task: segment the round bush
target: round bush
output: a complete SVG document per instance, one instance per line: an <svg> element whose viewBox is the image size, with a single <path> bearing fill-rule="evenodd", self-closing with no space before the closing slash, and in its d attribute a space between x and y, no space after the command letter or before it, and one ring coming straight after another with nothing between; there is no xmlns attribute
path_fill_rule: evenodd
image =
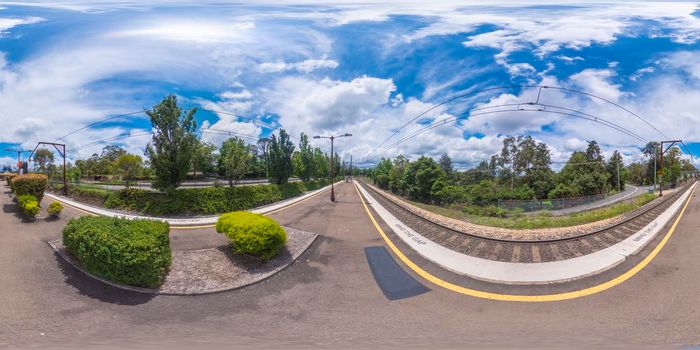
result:
<svg viewBox="0 0 700 350"><path fill-rule="evenodd" d="M40 212L40 207L38 202L35 197L29 194L25 194L18 196L18 201L21 209L24 214L32 218L36 216Z"/></svg>
<svg viewBox="0 0 700 350"><path fill-rule="evenodd" d="M41 202L48 185L48 180L46 175L40 174L24 174L13 177L11 181L11 188L17 197L27 194L34 196L38 202Z"/></svg>
<svg viewBox="0 0 700 350"><path fill-rule="evenodd" d="M162 284L169 270L171 263L171 252L169 244L169 225L163 222L148 220L131 220L107 217L84 216L77 219L71 219L63 230L63 242L68 252L74 256L87 271L115 282L136 286L154 288Z"/></svg>
<svg viewBox="0 0 700 350"><path fill-rule="evenodd" d="M229 238L233 245L234 252L248 254L256 256L266 261L277 255L286 244L286 234L283 228L273 220L262 215L243 211L239 211L221 215L218 220L216 226L217 232L225 234Z"/></svg>
<svg viewBox="0 0 700 350"><path fill-rule="evenodd" d="M55 201L51 203L47 209L48 213L52 216L57 217L60 213L64 207L58 202Z"/></svg>

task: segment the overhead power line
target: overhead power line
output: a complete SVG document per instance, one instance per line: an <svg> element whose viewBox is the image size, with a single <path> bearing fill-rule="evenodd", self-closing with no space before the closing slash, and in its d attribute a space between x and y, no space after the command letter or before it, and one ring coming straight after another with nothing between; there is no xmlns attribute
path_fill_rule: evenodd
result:
<svg viewBox="0 0 700 350"><path fill-rule="evenodd" d="M419 118L444 105L462 98L486 92L492 91L518 88L522 89L539 88L537 99L534 103L538 105L542 89L553 89L586 96L600 100L608 103L627 112L643 122L652 128L661 135L666 138L669 138L648 121L639 115L620 105L614 102L599 96L586 92L573 89L553 86L541 85L511 85L509 86L504 86L494 87L467 92L450 98L416 115L397 129L377 147L382 147L391 139L396 136L399 132ZM527 102L521 103L526 104Z"/></svg>

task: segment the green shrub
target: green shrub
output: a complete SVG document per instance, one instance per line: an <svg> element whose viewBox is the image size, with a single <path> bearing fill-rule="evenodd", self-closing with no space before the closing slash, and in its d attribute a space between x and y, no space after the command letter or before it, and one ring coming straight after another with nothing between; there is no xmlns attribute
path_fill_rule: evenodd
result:
<svg viewBox="0 0 700 350"><path fill-rule="evenodd" d="M131 220L107 217L84 216L77 219L71 219L63 230L63 242L68 252L74 256L87 271L115 282L136 286L147 287L157 287L162 284L169 270L171 263L171 252L169 242L169 225L163 222L148 220Z"/></svg>
<svg viewBox="0 0 700 350"><path fill-rule="evenodd" d="M17 197L18 198L19 205L23 213L29 217L33 218L39 213L40 209L39 203L35 197L29 194L24 194Z"/></svg>
<svg viewBox="0 0 700 350"><path fill-rule="evenodd" d="M81 185L73 185L69 187L71 195L79 197L83 197L90 198L94 199L102 203L107 200L107 198L114 192L109 190Z"/></svg>
<svg viewBox="0 0 700 350"><path fill-rule="evenodd" d="M286 242L286 234L283 228L273 220L262 215L243 211L239 211L221 215L218 220L216 226L217 232L225 234L231 241L234 248L234 252L254 255L264 260L268 260L278 254L284 246Z"/></svg>
<svg viewBox="0 0 700 350"><path fill-rule="evenodd" d="M48 185L48 180L46 175L40 174L24 174L13 177L11 181L11 187L16 196L19 196L27 194L34 196L38 202L41 202L45 191Z"/></svg>
<svg viewBox="0 0 700 350"><path fill-rule="evenodd" d="M52 216L57 217L63 209L63 207L59 202L55 201L51 203L47 209L48 213Z"/></svg>
<svg viewBox="0 0 700 350"><path fill-rule="evenodd" d="M307 191L318 189L328 184L327 181L297 182L280 185L258 185L215 188L217 187L201 188L185 188L171 191L167 194L137 189L131 189L111 192L107 195L103 205L108 208L134 211L153 216L184 215L210 215L242 210L246 210L265 205L300 195Z"/></svg>

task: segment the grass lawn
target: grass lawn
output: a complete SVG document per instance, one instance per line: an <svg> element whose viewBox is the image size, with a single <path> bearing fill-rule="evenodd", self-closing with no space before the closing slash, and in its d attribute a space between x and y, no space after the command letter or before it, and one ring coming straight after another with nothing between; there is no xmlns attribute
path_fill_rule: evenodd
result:
<svg viewBox="0 0 700 350"><path fill-rule="evenodd" d="M514 229L530 229L551 228L571 226L589 223L614 217L634 210L655 199L657 195L645 193L632 201L627 201L596 209L562 216L554 216L550 215L545 212L528 215L520 214L503 218L504 217L491 217L471 215L457 209L448 208L416 202L410 202L423 209L448 217L456 219L463 220L476 224L481 225Z"/></svg>

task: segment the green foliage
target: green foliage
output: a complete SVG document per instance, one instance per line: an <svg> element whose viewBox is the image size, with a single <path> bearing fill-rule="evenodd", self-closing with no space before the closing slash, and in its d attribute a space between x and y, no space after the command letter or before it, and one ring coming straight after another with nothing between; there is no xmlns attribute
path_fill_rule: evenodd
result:
<svg viewBox="0 0 700 350"><path fill-rule="evenodd" d="M230 186L236 185L238 181L243 178L248 171L250 166L250 161L252 157L250 149L241 138L233 137L223 142L221 148L218 162L221 173L227 178Z"/></svg>
<svg viewBox="0 0 700 350"><path fill-rule="evenodd" d="M193 188L177 189L166 194L136 189L125 190L110 192L103 205L108 208L127 210L155 216L186 215L211 215L234 211L246 210L265 205L300 195L307 191L314 190L330 183L326 180L307 182L294 182L281 185L260 185L229 187Z"/></svg>
<svg viewBox="0 0 700 350"><path fill-rule="evenodd" d="M149 117L154 130L152 141L146 148L146 153L149 158L151 166L155 172L154 188L165 191L173 190L185 179L198 143L194 133L196 126L194 118L196 107L185 114L177 104L177 98L173 95L168 95L159 104L145 112Z"/></svg>
<svg viewBox="0 0 700 350"><path fill-rule="evenodd" d="M198 141L196 147L193 157L192 162L192 169L196 177L198 170L203 174L210 173L215 171L214 166L216 146L208 142Z"/></svg>
<svg viewBox="0 0 700 350"><path fill-rule="evenodd" d="M279 136L275 135L272 135L269 148L269 172L270 180L276 184L286 184L293 170L292 157L294 151L294 146L287 133L284 129L280 129Z"/></svg>
<svg viewBox="0 0 700 350"><path fill-rule="evenodd" d="M445 178L446 176L438 164L431 158L423 156L417 160L408 164L403 174L401 188L405 190L407 195L411 198L424 200L429 200L434 183L440 178Z"/></svg>
<svg viewBox="0 0 700 350"><path fill-rule="evenodd" d="M34 195L28 194L23 194L18 196L18 202L21 209L23 213L29 217L33 218L39 213L40 209L39 203Z"/></svg>
<svg viewBox="0 0 700 350"><path fill-rule="evenodd" d="M393 167L391 160L389 159L382 158L374 170L373 169L372 176L373 180L376 185L383 189L388 189L392 167Z"/></svg>
<svg viewBox="0 0 700 350"><path fill-rule="evenodd" d="M35 151L33 155L34 160L34 164L38 167L40 172L47 173L48 168L54 161L54 157L53 152L46 148L40 148Z"/></svg>
<svg viewBox="0 0 700 350"><path fill-rule="evenodd" d="M299 159L300 163L299 176L303 181L309 181L315 172L314 152L309 143L308 137L305 133L301 133L300 137L299 148Z"/></svg>
<svg viewBox="0 0 700 350"><path fill-rule="evenodd" d="M556 187L549 192L548 198L555 199L567 198L576 197L580 195L577 188L563 183L558 183Z"/></svg>
<svg viewBox="0 0 700 350"><path fill-rule="evenodd" d="M122 176L126 183L126 187L128 188L131 181L135 180L142 172L143 168L143 162L141 157L137 155L129 154L122 155L116 160L115 165L119 172Z"/></svg>
<svg viewBox="0 0 700 350"><path fill-rule="evenodd" d="M152 288L160 286L163 282L169 270L171 263L171 252L169 242L169 224L162 222L147 220L131 220L107 217L84 216L77 219L71 219L63 230L63 243L69 253L74 256L87 271L115 282L129 285Z"/></svg>
<svg viewBox="0 0 700 350"><path fill-rule="evenodd" d="M11 186L14 193L17 197L26 194L32 195L39 203L42 200L44 193L48 186L48 179L46 175L42 174L24 174L13 177L11 181Z"/></svg>
<svg viewBox="0 0 700 350"><path fill-rule="evenodd" d="M63 209L63 208L62 204L56 201L55 201L51 203L47 209L47 211L50 215L55 217L59 216L59 215Z"/></svg>
<svg viewBox="0 0 700 350"><path fill-rule="evenodd" d="M283 228L273 220L262 215L243 211L238 211L221 215L217 221L216 226L217 232L225 234L231 241L233 245L234 252L253 255L265 260L269 260L280 252L286 242L286 234Z"/></svg>

